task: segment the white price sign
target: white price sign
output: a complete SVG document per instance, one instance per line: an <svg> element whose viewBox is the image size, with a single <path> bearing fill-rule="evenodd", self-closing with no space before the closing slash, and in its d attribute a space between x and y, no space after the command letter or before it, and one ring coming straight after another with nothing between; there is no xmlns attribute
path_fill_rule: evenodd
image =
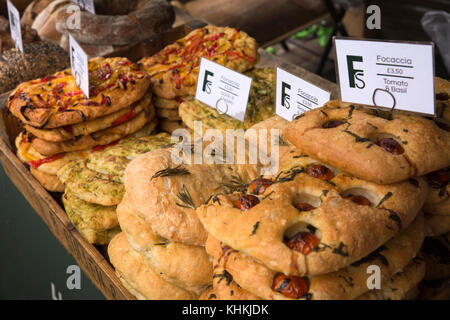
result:
<svg viewBox="0 0 450 320"><path fill-rule="evenodd" d="M95 14L95 8L94 1L92 0L72 0L72 2L73 2L79 6L82 10L85 10L93 14Z"/></svg>
<svg viewBox="0 0 450 320"><path fill-rule="evenodd" d="M335 38L335 45L339 86L342 101L382 107L419 113L429 115L435 115L434 92L434 48L432 43L413 43L357 40L353 39Z"/></svg>
<svg viewBox="0 0 450 320"><path fill-rule="evenodd" d="M245 116L252 79L246 76L204 58L202 58L200 66L196 92L196 99L218 110L219 113L228 115L243 122Z"/></svg>
<svg viewBox="0 0 450 320"><path fill-rule="evenodd" d="M72 36L69 33L69 40L70 58L72 75L74 76L77 87L81 89L88 99L89 97L89 85L88 56Z"/></svg>
<svg viewBox="0 0 450 320"><path fill-rule="evenodd" d="M299 115L307 111L321 106L330 100L330 93L306 81L279 68L277 68L276 100L276 114L289 121L291 121Z"/></svg>
<svg viewBox="0 0 450 320"><path fill-rule="evenodd" d="M7 0L7 4L8 16L10 28L11 37L14 43L15 43L15 47L23 54L24 50L23 49L23 44L21 30L20 18L20 14L16 7L9 1L11 0Z"/></svg>

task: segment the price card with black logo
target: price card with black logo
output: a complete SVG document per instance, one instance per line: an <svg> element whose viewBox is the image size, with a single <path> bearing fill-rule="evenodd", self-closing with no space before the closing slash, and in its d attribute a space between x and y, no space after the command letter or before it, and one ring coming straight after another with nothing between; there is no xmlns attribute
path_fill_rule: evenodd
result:
<svg viewBox="0 0 450 320"><path fill-rule="evenodd" d="M245 116L252 79L242 74L222 66L207 59L202 58L200 66L196 92L196 99L218 110L219 113L228 115L243 122Z"/></svg>
<svg viewBox="0 0 450 320"><path fill-rule="evenodd" d="M334 39L336 53L337 75L342 100L348 102L419 113L426 115L435 115L434 72L434 47L432 43L414 43L395 41L361 40L337 37Z"/></svg>
<svg viewBox="0 0 450 320"><path fill-rule="evenodd" d="M72 0L72 2L73 2L79 6L82 10L85 10L93 14L95 14L95 5L93 0Z"/></svg>
<svg viewBox="0 0 450 320"><path fill-rule="evenodd" d="M307 111L321 106L330 100L330 93L298 77L277 67L276 103L276 114L289 121L293 120L297 116Z"/></svg>
<svg viewBox="0 0 450 320"><path fill-rule="evenodd" d="M11 0L7 0L7 4L8 16L10 28L11 37L13 41L15 44L16 49L20 51L23 55L24 50L23 49L23 44L21 30L20 18L20 14L16 7L9 1Z"/></svg>
<svg viewBox="0 0 450 320"><path fill-rule="evenodd" d="M72 74L74 76L77 87L81 89L85 95L89 98L89 87L88 56L76 41L70 34L69 37L69 46L70 58Z"/></svg>

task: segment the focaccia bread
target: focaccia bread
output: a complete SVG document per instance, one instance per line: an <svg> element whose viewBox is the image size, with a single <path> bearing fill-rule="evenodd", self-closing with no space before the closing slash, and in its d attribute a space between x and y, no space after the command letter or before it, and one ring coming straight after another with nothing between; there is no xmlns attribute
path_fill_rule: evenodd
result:
<svg viewBox="0 0 450 320"><path fill-rule="evenodd" d="M430 187L430 191L424 206L424 211L427 213L437 215L450 215L450 167L427 174L426 176L428 183Z"/></svg>
<svg viewBox="0 0 450 320"><path fill-rule="evenodd" d="M433 121L417 116L409 116L395 112L387 118L380 116L361 107L349 106L341 107L339 101L331 101L323 107L306 112L287 126L283 133L284 138L303 151L315 158L362 179L382 184L387 184L402 181L412 177L424 175L430 172L450 166L450 132L440 129Z"/></svg>
<svg viewBox="0 0 450 320"><path fill-rule="evenodd" d="M293 149L294 153L288 152L286 159L281 159L281 170L275 178L255 179L244 193L240 192L229 195L220 195L213 201L197 209L198 216L206 230L215 237L230 247L252 256L274 270L293 275L315 275L335 271L349 265L367 255L395 235L398 231L407 227L414 219L422 207L428 191L427 183L421 178L390 185L380 185L364 181L337 170Z"/></svg>
<svg viewBox="0 0 450 320"><path fill-rule="evenodd" d="M422 254L426 264L426 271L425 280L434 280L441 279L450 278L450 233L437 237L429 237L425 239L422 249Z"/></svg>
<svg viewBox="0 0 450 320"><path fill-rule="evenodd" d="M87 135L112 127L117 126L133 118L143 111L146 110L149 119L153 119L155 115L155 109L150 105L151 101L151 94L147 93L145 97L130 106L108 115L80 123L52 129L39 129L25 124L25 130L31 133L35 136L43 140L50 142L61 142L73 139L79 136Z"/></svg>
<svg viewBox="0 0 450 320"><path fill-rule="evenodd" d="M113 113L130 105L143 97L150 84L149 76L126 58L104 58L98 57L89 61L90 95L89 100L76 85L70 69L65 70L43 78L22 83L10 94L8 106L9 110L24 123L42 129L50 129L82 122L107 115Z"/></svg>
<svg viewBox="0 0 450 320"><path fill-rule="evenodd" d="M156 150L138 157L127 166L125 173L125 188L130 201L144 220L152 226L153 230L161 236L175 242L180 242L192 245L203 245L206 240L207 235L194 210L204 203L212 196L218 193L224 193L241 188L261 174L262 164L249 164L249 149L245 143L242 151L245 156L242 164L236 164L236 161L225 160L227 151L220 152L209 148L210 156L203 157L202 164L194 164L194 157L207 155L206 147L202 154L191 149L193 145L185 146L193 152L186 158L178 153L178 148ZM228 154L236 155L236 149L242 145L235 143L235 150ZM223 141L216 140L218 146L224 146ZM214 163L214 160L219 161L223 163Z"/></svg>
<svg viewBox="0 0 450 320"><path fill-rule="evenodd" d="M435 90L435 94L437 113L438 117L447 121L447 124L450 124L450 82L444 79L435 76L434 82Z"/></svg>
<svg viewBox="0 0 450 320"><path fill-rule="evenodd" d="M144 70L150 74L152 81L152 90L158 96L168 99L173 99L177 97L191 96L195 96L198 75L201 58L206 58L227 67L239 72L243 72L249 69L257 63L259 57L257 51L257 45L256 41L244 32L237 29L225 27L218 27L209 25L195 30L194 30L184 37L169 45L159 52L152 56L141 59L139 63L141 64Z"/></svg>
<svg viewBox="0 0 450 320"><path fill-rule="evenodd" d="M425 232L426 236L433 237L439 236L444 234L450 232L450 215L443 215L425 214Z"/></svg>
<svg viewBox="0 0 450 320"><path fill-rule="evenodd" d="M283 274L272 270L243 252L237 251L223 244L212 236L208 237L205 250L216 259L224 261L224 267L232 275L232 279L243 288L251 293L264 299L273 300L307 299L320 300L352 300L367 292L367 279L369 275L366 269L373 264L380 268L380 275L382 283L407 266L416 255L419 250L424 238L423 227L423 218L420 214L411 225L369 255L347 267L331 273L314 276L303 277Z"/></svg>
<svg viewBox="0 0 450 320"><path fill-rule="evenodd" d="M33 168L34 167L30 167L30 172L37 181L47 190L53 192L64 192L65 187L64 183L62 183L56 175L50 175L38 170Z"/></svg>
<svg viewBox="0 0 450 320"><path fill-rule="evenodd" d="M133 118L114 127L112 127L86 135L75 137L75 139L59 142L51 142L38 138L34 138L31 142L32 147L41 154L46 156L50 156L61 153L78 151L114 143L120 139L135 133L147 125L152 125L154 129L158 123L153 119L148 117L152 115L143 110Z"/></svg>
<svg viewBox="0 0 450 320"><path fill-rule="evenodd" d="M174 121L181 120L181 118L177 109L170 109L156 108L156 113L158 117Z"/></svg>
<svg viewBox="0 0 450 320"><path fill-rule="evenodd" d="M252 78L252 83L244 121L242 122L225 114L221 114L215 109L197 100L187 99L179 105L179 114L186 125L193 130L195 121L201 121L204 129L217 129L223 131L227 129L242 129L246 130L255 124L273 116L275 107L275 72L273 68L254 68L244 74Z"/></svg>
<svg viewBox="0 0 450 320"><path fill-rule="evenodd" d="M177 286L199 295L211 284L212 276L212 261L203 246L192 246L179 243L174 243L155 234L150 225L147 224L132 207L125 194L124 198L117 208L117 216L121 227L133 249L144 255L148 260L154 269L164 280Z"/></svg>
<svg viewBox="0 0 450 320"><path fill-rule="evenodd" d="M181 98L167 99L160 97L159 97L155 95L153 99L153 104L154 104L156 108L165 109L178 109L179 105L185 100Z"/></svg>
<svg viewBox="0 0 450 320"><path fill-rule="evenodd" d="M124 285L129 288L131 292L141 299L156 300L196 300L198 296L188 291L169 283L161 278L151 265L147 258L133 249L130 245L124 233L120 233L112 239L108 246L108 255L112 264L115 268L121 280L125 279Z"/></svg>

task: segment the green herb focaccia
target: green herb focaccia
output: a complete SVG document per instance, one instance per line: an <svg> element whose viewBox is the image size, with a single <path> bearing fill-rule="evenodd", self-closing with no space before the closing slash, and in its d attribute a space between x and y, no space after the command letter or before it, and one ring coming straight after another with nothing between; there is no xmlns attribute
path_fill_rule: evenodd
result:
<svg viewBox="0 0 450 320"><path fill-rule="evenodd" d="M298 276L278 272L261 263L252 256L236 250L222 243L210 235L206 243L206 251L220 262L229 275L229 279L233 280L242 288L252 294L267 300L353 300L368 292L367 281L369 275L367 271L369 266L375 265L380 268L381 283L385 284L393 276L412 263L422 244L424 237L423 215L419 214L409 227L399 233L393 238L368 255L348 266L334 272L313 276ZM264 247L263 242L259 246Z"/></svg>
<svg viewBox="0 0 450 320"><path fill-rule="evenodd" d="M98 57L89 61L90 98L88 99L76 85L70 69L65 70L43 78L22 83L10 94L8 106L9 110L25 124L41 129L51 129L83 122L110 114L127 107L143 97L150 84L149 76L126 58L104 58Z"/></svg>
<svg viewBox="0 0 450 320"><path fill-rule="evenodd" d="M194 121L201 121L204 129L216 129L224 131L227 129L241 129L246 130L255 124L273 116L275 108L275 73L273 68L256 68L244 73L253 79L246 111L244 123L225 114L221 114L215 109L197 100L187 100L180 104L179 109L179 113L183 121L190 129L194 130Z"/></svg>
<svg viewBox="0 0 450 320"><path fill-rule="evenodd" d="M386 184L402 181L412 177L419 176L450 166L450 132L441 129L432 121L419 116L411 116L395 112L385 117L363 108L354 105L344 106L338 101L332 101L319 108L306 112L288 125L284 130L283 137L297 147L313 157L360 178L377 183Z"/></svg>
<svg viewBox="0 0 450 320"><path fill-rule="evenodd" d="M225 27L217 27L210 25L194 30L186 36L169 45L159 52L152 56L141 59L139 63L141 64L144 70L150 74L152 81L152 90L157 96L168 99L173 99L177 97L191 96L195 96L195 92L201 58L206 58L224 66L239 72L243 72L249 69L256 64L258 60L257 47L256 41L244 32L237 29Z"/></svg>
<svg viewBox="0 0 450 320"><path fill-rule="evenodd" d="M215 201L197 208L197 214L207 232L227 245L253 257L272 269L287 274L302 276L323 274L343 268L369 254L411 223L422 207L428 192L428 186L424 178L388 185L380 185L362 180L337 170L293 149L280 160L281 171L274 177L260 178L250 183L247 190L227 195L218 195Z"/></svg>

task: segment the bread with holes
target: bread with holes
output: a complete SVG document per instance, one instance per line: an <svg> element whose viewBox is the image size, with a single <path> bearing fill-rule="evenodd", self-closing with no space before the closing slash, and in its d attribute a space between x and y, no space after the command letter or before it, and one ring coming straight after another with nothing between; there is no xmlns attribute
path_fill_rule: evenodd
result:
<svg viewBox="0 0 450 320"><path fill-rule="evenodd" d="M211 284L212 274L212 260L206 252L203 246L193 246L180 243L174 243L155 234L150 225L145 222L133 208L126 195L117 208L117 215L121 228L133 249L144 255L148 260L152 266L164 280L184 289L199 295Z"/></svg>
<svg viewBox="0 0 450 320"><path fill-rule="evenodd" d="M162 279L152 267L148 260L144 256L133 249L128 242L125 234L121 233L112 239L108 246L108 255L112 264L115 268L121 279L126 279L125 286L132 288L132 292L138 293L137 297L141 299L156 300L196 300L198 296L188 291L178 287Z"/></svg>
<svg viewBox="0 0 450 320"><path fill-rule="evenodd" d="M338 101L330 101L325 106L307 112L289 124L284 131L284 138L303 151L315 158L362 179L382 184L394 183L450 166L450 133L440 128L432 121L419 116L411 116L395 112L385 117L357 106L341 106Z"/></svg>
<svg viewBox="0 0 450 320"><path fill-rule="evenodd" d="M389 185L380 185L362 180L339 171L308 156L293 148L281 162L281 171L277 176L266 180L267 185L263 189L256 187L256 196L251 183L247 193L236 193L229 195L219 195L217 199L197 209L198 216L207 231L225 244L257 259L268 267L283 273L302 276L321 274L338 270L362 258L377 248L411 223L419 212L426 198L428 187L424 178L416 178L412 180ZM238 206L256 197L255 205L243 211ZM297 250L297 243L304 241L303 237L308 237L311 243ZM288 239L294 239L291 246L286 246ZM326 176L316 175L322 173L326 172Z"/></svg>
<svg viewBox="0 0 450 320"><path fill-rule="evenodd" d="M407 228L403 230L390 240L362 259L338 271L320 275L299 277L288 274L284 275L268 267L246 253L232 249L211 236L207 238L206 249L215 259L224 260L224 267L231 275L233 280L243 288L251 293L264 299L271 300L309 299L318 300L352 300L367 292L367 281L368 277L367 268L372 265L377 265L380 269L381 284L390 277L405 268L417 254L424 239L423 224L423 216L419 215L415 221ZM279 276L284 279L281 285L277 285L276 280ZM264 247L263 242L259 246Z"/></svg>

